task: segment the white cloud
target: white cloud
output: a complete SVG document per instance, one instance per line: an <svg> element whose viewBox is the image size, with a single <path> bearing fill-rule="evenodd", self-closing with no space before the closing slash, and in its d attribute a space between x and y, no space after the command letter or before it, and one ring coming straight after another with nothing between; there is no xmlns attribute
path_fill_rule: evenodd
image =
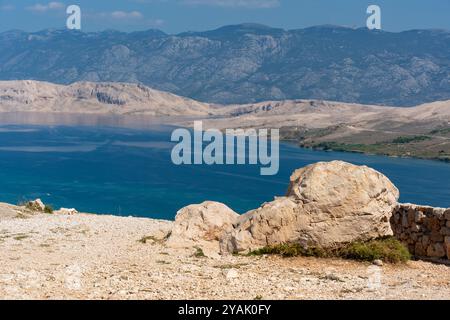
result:
<svg viewBox="0 0 450 320"><path fill-rule="evenodd" d="M223 7L234 7L255 8L259 8L264 9L277 7L281 5L280 0L182 0L182 3L190 5L203 5Z"/></svg>
<svg viewBox="0 0 450 320"><path fill-rule="evenodd" d="M56 2L54 1L46 4L42 4L38 3L34 5L26 7L27 10L35 12L42 13L53 10L57 10L62 9L65 7L64 3L60 2Z"/></svg>
<svg viewBox="0 0 450 320"><path fill-rule="evenodd" d="M113 19L140 19L144 16L143 15L141 12L137 11L132 11L128 12L124 11L113 11L115 12L111 12L110 15Z"/></svg>
<svg viewBox="0 0 450 320"><path fill-rule="evenodd" d="M118 10L117 11L109 12L103 12L91 14L87 14L84 16L91 16L94 18L102 18L118 20L139 20L143 18L144 16L141 12L137 11L128 11L130 12Z"/></svg>

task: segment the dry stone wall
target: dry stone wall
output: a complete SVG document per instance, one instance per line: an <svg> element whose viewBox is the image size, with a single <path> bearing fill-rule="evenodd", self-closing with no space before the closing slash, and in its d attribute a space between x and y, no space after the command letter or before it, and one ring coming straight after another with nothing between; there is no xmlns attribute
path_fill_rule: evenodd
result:
<svg viewBox="0 0 450 320"><path fill-rule="evenodd" d="M450 209L437 208L408 204L399 204L396 207L391 218L391 225L395 236L407 246L412 254L419 258L450 259Z"/></svg>

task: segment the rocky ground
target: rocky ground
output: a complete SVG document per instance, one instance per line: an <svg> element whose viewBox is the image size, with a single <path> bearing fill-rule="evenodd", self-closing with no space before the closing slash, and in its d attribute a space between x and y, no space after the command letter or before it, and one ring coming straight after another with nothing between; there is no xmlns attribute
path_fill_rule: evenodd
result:
<svg viewBox="0 0 450 320"><path fill-rule="evenodd" d="M0 204L0 299L15 299L450 299L450 274L448 266L414 261L404 265L386 265L379 267L366 263L330 259L265 257L227 256L214 255L203 258L195 248L183 249L168 248L161 239L171 228L172 222L147 219L80 214L72 215L31 214L25 208Z"/></svg>

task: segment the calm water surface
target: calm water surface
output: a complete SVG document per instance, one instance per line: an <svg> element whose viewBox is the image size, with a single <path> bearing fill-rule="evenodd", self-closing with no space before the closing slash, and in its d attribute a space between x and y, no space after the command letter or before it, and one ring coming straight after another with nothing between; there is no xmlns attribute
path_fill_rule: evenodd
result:
<svg viewBox="0 0 450 320"><path fill-rule="evenodd" d="M176 166L171 163L170 154L173 145L170 141L171 127L155 125L145 130L97 126L60 126L6 125L0 127L0 202L16 203L28 199L40 198L56 207L76 207L79 211L173 219L177 210L189 204L210 200L222 202L241 213L257 207L263 202L272 200L275 195L284 195L291 173L297 168L319 161L344 160L358 165L365 164L386 174L401 190L401 201L446 207L450 207L450 164L432 161L393 158L346 153L313 151L286 144L280 146L280 173L272 177L259 176L259 166Z"/></svg>

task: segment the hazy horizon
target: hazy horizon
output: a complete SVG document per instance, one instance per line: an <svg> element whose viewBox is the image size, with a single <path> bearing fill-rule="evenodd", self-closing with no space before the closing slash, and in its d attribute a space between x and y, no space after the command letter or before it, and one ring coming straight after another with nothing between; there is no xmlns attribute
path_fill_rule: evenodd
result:
<svg viewBox="0 0 450 320"><path fill-rule="evenodd" d="M364 27L368 16L366 10L369 5L374 4L381 6L382 20L382 30L396 32L414 29L439 29L450 30L450 21L447 16L450 11L450 2L444 0L418 1L399 0L394 2L386 0L373 1L359 0L332 1L328 0L238 0L219 1L215 0L134 0L94 1L80 0L76 3L82 9L82 30L92 32L112 29L126 32L153 29L159 29L168 34L175 34L190 31L212 30L225 25L232 25L250 22L268 25L288 30L299 29L320 25L334 25L350 27ZM67 6L74 3L64 1L54 1L22 0L19 5L11 0L0 0L0 32L17 29L29 32L34 32L45 29L59 29L65 27Z"/></svg>
<svg viewBox="0 0 450 320"><path fill-rule="evenodd" d="M312 25L308 26L291 29L281 28L274 26L253 22L244 22L236 24L226 24L212 29L192 30L187 30L174 33L169 33L160 28L157 27L139 30L140 29L132 30L121 30L113 28L107 28L95 31L83 30L69 30L63 27L51 27L30 31L16 28L14 29L1 30L0 33L5 33L17 31L28 33L38 33L46 31L61 31L87 33L99 33L111 31L121 33L127 34L139 32L158 31L168 35L179 35L191 33L200 33L213 31L228 27L249 25L265 27L275 30L291 31L302 30L313 28L329 27L349 29L353 30L366 29L367 27L363 26L351 27L343 25L323 24ZM419 30L430 31L439 31L450 32L450 28L413 28L399 31L381 30L377 30L377 32L396 33L401 33Z"/></svg>

